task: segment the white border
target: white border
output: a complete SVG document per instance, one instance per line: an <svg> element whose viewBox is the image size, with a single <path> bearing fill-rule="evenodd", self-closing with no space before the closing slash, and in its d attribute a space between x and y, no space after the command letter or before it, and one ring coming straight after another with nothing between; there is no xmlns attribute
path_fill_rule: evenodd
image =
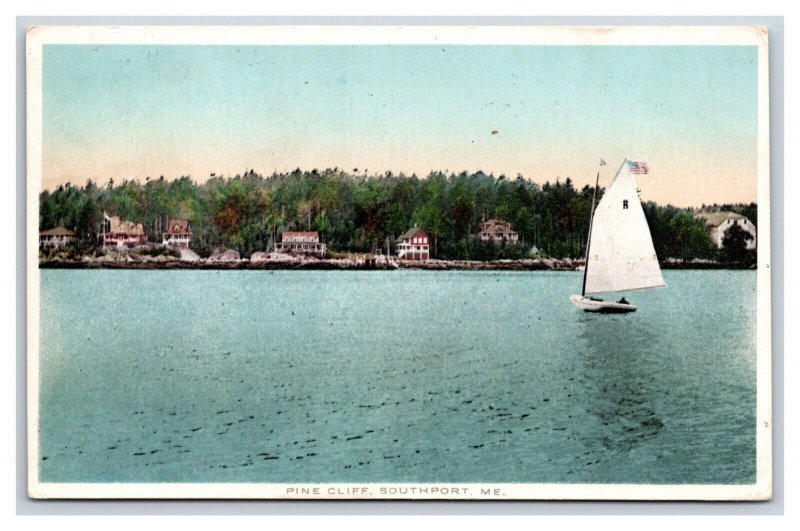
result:
<svg viewBox="0 0 800 531"><path fill-rule="evenodd" d="M28 302L28 495L35 498L244 499L366 499L516 500L520 499L563 500L592 499L617 500L766 500L772 496L772 454L770 265L769 115L768 36L764 27L726 26L647 27L643 26L592 27L460 26L235 26L115 26L34 26L27 32L27 240ZM38 445L39 333L38 204L42 165L42 46L48 44L246 44L251 45L394 44L636 45L758 45L758 198L759 212L757 292L757 446L756 483L751 485L531 484L381 484L359 483L336 484L126 483L41 483L38 479ZM410 494L381 495L381 488L409 488ZM289 488L310 490L313 494L288 493ZM423 494L410 489L428 488ZM489 489L492 494L482 494L480 489Z"/></svg>
<svg viewBox="0 0 800 531"><path fill-rule="evenodd" d="M240 483L39 483L29 487L29 496L37 498L77 498L100 499L110 498L177 499L209 498L226 499L302 499L365 500L372 499L507 500L677 500L726 501L742 500L753 501L768 499L758 485L695 485L597 484L452 483L300 483L294 484ZM412 489L417 491L402 494L381 494L381 489ZM483 489L490 494L482 494ZM424 488L427 492L419 493Z"/></svg>
<svg viewBox="0 0 800 531"><path fill-rule="evenodd" d="M401 44L542 45L766 45L767 31L764 27L741 26L499 26L275 26L32 26L27 33L28 49L45 44L118 44L189 45L193 44L214 45L355 45Z"/></svg>

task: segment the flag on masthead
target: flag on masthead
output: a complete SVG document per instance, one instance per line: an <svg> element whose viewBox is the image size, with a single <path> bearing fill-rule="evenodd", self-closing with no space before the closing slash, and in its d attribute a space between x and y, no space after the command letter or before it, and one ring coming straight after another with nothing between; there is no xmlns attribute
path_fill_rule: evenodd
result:
<svg viewBox="0 0 800 531"><path fill-rule="evenodd" d="M648 174L649 168L647 162L627 161L630 173L639 175Z"/></svg>

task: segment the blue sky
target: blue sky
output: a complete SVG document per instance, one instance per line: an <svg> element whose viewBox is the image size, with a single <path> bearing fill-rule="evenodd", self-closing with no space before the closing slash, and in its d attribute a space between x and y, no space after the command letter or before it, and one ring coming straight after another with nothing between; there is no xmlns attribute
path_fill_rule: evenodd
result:
<svg viewBox="0 0 800 531"><path fill-rule="evenodd" d="M757 48L737 46L298 46L142 46L46 45L44 51L43 114L43 186L51 187L60 183L166 175L169 179L186 174L203 181L211 172L228 175L252 168L264 173L296 168L335 167L426 174L431 170L475 171L523 175L538 182L570 176L578 185L593 181L600 156L615 169L625 156L649 161L652 173L641 180L642 198L682 205L729 201L750 201L756 199Z"/></svg>

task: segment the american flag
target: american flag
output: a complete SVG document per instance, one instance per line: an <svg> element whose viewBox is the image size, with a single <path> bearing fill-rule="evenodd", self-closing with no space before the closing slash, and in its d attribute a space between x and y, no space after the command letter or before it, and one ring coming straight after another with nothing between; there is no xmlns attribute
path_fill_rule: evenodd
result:
<svg viewBox="0 0 800 531"><path fill-rule="evenodd" d="M636 174L638 175L647 174L649 170L648 164L645 162L628 161L629 170L631 174Z"/></svg>

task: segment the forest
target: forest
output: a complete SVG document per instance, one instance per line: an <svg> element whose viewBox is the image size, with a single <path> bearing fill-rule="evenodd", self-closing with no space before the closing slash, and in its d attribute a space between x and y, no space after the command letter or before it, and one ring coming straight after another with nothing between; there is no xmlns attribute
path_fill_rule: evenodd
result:
<svg viewBox="0 0 800 531"><path fill-rule="evenodd" d="M282 230L317 230L333 252L368 252L392 246L396 237L415 224L424 228L431 238L432 258L482 260L526 257L536 253L557 258L580 258L584 255L593 187L576 188L569 177L540 185L520 176L511 178L478 172L445 173L437 170L422 178L387 172L381 175L333 169L303 171L299 170L263 176L251 169L233 177L212 176L201 184L186 176L177 179L147 178L144 182L128 180L118 183L111 179L100 185L91 181L80 187L69 183L40 193L40 229L63 226L74 231L84 246L92 247L104 212L144 225L149 241L161 242L161 230L169 218L189 219L193 233L191 248L204 257L217 248L233 248L245 257L256 251L269 250ZM720 252L712 245L705 222L694 217L694 210L647 202L643 205L659 259L721 259ZM503 246L484 243L474 238L483 220L492 218L507 220L520 235L520 244ZM757 204L705 205L701 208L738 212L757 224ZM603 187L597 190L597 201L602 195Z"/></svg>

